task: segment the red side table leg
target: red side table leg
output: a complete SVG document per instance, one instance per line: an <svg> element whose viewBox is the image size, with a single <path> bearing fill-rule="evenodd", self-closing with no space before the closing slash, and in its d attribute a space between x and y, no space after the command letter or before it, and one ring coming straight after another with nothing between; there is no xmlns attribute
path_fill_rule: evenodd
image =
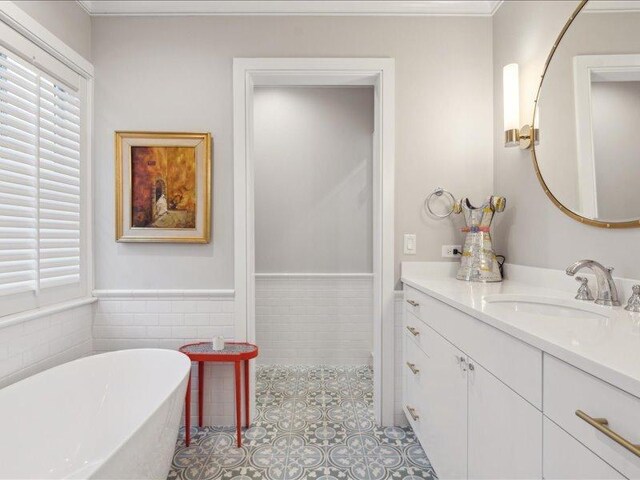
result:
<svg viewBox="0 0 640 480"><path fill-rule="evenodd" d="M199 421L199 427L203 427L203 402L204 380L204 361L199 361L198 364L198 381L199 385L198 400L198 405L199 411L198 409Z"/></svg>
<svg viewBox="0 0 640 480"><path fill-rule="evenodd" d="M235 371L235 401L236 419L237 441L237 445L239 449L241 446L241 388L240 365L240 361L234 361Z"/></svg>
<svg viewBox="0 0 640 480"><path fill-rule="evenodd" d="M185 434L186 446L190 446L190 426L191 404L191 369L189 372L187 387L185 403Z"/></svg>
<svg viewBox="0 0 640 480"><path fill-rule="evenodd" d="M250 411L249 378L249 360L244 360L244 387L245 403L245 407L246 427L249 428L250 424Z"/></svg>

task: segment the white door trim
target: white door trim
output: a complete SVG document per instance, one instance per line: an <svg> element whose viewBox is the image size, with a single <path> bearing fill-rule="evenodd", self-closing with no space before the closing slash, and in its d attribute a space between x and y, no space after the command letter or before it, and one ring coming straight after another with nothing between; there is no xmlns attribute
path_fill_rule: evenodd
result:
<svg viewBox="0 0 640 480"><path fill-rule="evenodd" d="M374 340L374 408L377 421L383 425L393 425L394 419L394 166L395 144L395 61L389 58L235 58L233 64L234 126L234 260L236 304L236 339L255 340L255 276L253 136L253 90L255 86L273 85L290 86L310 85L321 86L373 85L375 89L375 119L373 167L373 200Z"/></svg>
<svg viewBox="0 0 640 480"><path fill-rule="evenodd" d="M598 218L597 178L596 174L594 142L592 102L592 82L597 81L638 81L640 77L640 55L636 54L578 55L573 58L574 92L577 142L579 212L584 216L590 218Z"/></svg>

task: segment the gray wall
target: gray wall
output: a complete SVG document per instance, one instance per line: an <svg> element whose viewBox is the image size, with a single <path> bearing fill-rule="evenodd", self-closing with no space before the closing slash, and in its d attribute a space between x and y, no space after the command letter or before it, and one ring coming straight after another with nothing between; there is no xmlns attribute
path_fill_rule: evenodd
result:
<svg viewBox="0 0 640 480"><path fill-rule="evenodd" d="M640 189L637 182L640 177L640 147L637 142L637 130L640 123L640 82L636 81L623 82L592 82L592 114L594 151L598 200L598 213L600 218L611 219L633 219L640 217Z"/></svg>
<svg viewBox="0 0 640 480"><path fill-rule="evenodd" d="M396 274L403 259L438 260L442 244L460 241L459 223L426 219L422 213L422 200L439 183L458 194L480 199L492 191L492 157L491 120L492 104L491 19L478 17L176 17L94 17L92 30L93 60L96 71L94 143L95 185L95 230L96 287L101 289L154 288L233 288L233 254L232 57L322 56L395 57L396 65ZM213 242L208 245L147 245L119 244L114 241L114 160L113 131L128 130L211 131L214 139ZM402 256L402 233L418 233L418 256Z"/></svg>
<svg viewBox="0 0 640 480"><path fill-rule="evenodd" d="M256 273L372 273L372 140L374 113L373 87L335 88L256 88L254 99L255 220Z"/></svg>
<svg viewBox="0 0 640 480"><path fill-rule="evenodd" d="M80 54L87 60L91 60L91 16L74 0L60 0L56 1L46 0L22 0L13 2L29 15Z"/></svg>
<svg viewBox="0 0 640 480"><path fill-rule="evenodd" d="M615 268L618 276L640 278L640 261L630 256L631 247L640 240L640 229L622 230L608 230L583 225L565 215L548 200L537 180L529 153L503 146L502 66L515 62L520 64L521 123L531 118L539 79L550 48L566 21L577 5L577 1L542 2L530 1L509 1L504 3L493 18L494 114L494 183L496 192L507 197L507 208L501 222L496 225L494 237L497 248L506 255L508 262L525 265L561 269L578 259L592 257ZM544 134L545 117L553 114L541 111L541 138Z"/></svg>

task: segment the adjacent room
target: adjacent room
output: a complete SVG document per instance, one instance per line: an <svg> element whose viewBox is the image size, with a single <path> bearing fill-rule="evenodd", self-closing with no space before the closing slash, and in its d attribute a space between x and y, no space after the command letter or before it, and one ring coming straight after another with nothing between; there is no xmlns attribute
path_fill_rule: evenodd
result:
<svg viewBox="0 0 640 480"><path fill-rule="evenodd" d="M373 194L374 92L372 87L318 87L290 86L286 87L257 87L254 92L254 126L253 130L255 214L256 342L262 347L257 363L268 365L300 365L371 366L373 350Z"/></svg>
<svg viewBox="0 0 640 480"><path fill-rule="evenodd" d="M633 140L640 104L640 2L586 0L312 1L0 0L0 426L0 479L312 480L523 479L640 479L640 263L634 248L640 240L640 149Z"/></svg>

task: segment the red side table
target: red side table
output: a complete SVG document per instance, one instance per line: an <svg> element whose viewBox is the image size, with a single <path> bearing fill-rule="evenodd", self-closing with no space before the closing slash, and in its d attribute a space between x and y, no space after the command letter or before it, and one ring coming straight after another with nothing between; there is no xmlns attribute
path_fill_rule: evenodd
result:
<svg viewBox="0 0 640 480"><path fill-rule="evenodd" d="M198 361L198 377L199 383L198 402L199 426L202 427L203 419L204 362L233 362L235 367L235 391L236 413L237 447L241 447L241 382L240 363L244 362L245 377L244 381L246 426L250 425L249 398L249 360L258 356L258 346L249 343L233 342L226 342L224 350L217 351L213 350L211 341L183 345L179 351L187 355L191 361ZM185 415L185 432L186 446L190 445L191 381L191 374L189 374L186 396Z"/></svg>

